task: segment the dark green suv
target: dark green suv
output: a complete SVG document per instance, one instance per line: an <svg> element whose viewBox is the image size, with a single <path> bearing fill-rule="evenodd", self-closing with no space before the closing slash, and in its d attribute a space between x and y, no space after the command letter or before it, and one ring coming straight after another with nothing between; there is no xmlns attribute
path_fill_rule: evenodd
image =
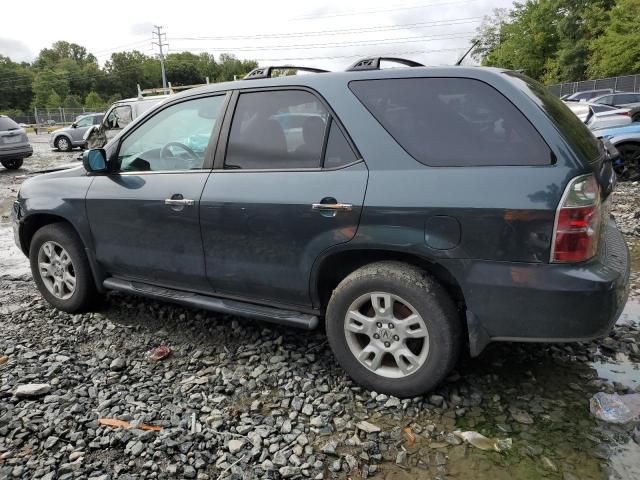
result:
<svg viewBox="0 0 640 480"><path fill-rule="evenodd" d="M449 373L463 347L476 356L491 341L561 342L584 340L607 335L626 302L629 271L628 250L608 211L615 180L608 151L571 112L542 86L515 72L483 68L427 68L403 59L408 68L379 69L381 58L361 60L345 73L314 71L305 75L270 77L275 68L256 69L243 81L215 84L173 96L142 115L103 148L85 152L84 167L42 175L24 183L14 208L15 240L31 261L34 278L44 297L55 307L71 312L90 308L96 294L112 289L306 329L316 328L322 320L337 360L356 381L371 389L405 397L429 391Z"/></svg>

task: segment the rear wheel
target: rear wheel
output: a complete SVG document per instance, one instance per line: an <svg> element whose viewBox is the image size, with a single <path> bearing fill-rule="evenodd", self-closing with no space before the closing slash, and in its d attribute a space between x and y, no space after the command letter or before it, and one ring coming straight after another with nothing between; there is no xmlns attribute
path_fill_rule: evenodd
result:
<svg viewBox="0 0 640 480"><path fill-rule="evenodd" d="M614 168L619 179L625 181L634 181L640 179L640 144L634 143L622 143L624 144L615 145L620 155L620 160Z"/></svg>
<svg viewBox="0 0 640 480"><path fill-rule="evenodd" d="M410 397L424 393L436 387L454 366L458 357L460 344L460 321L453 303L441 286L423 271L416 267L398 262L378 262L364 267L350 274L334 291L327 308L326 325L329 342L339 363L354 380L372 390L401 397Z"/></svg>
<svg viewBox="0 0 640 480"><path fill-rule="evenodd" d="M48 303L61 310L72 313L88 309L93 305L97 295L88 260L82 243L76 232L69 225L62 223L54 223L43 227L36 232L31 242L29 255L32 274L39 290Z"/></svg>
<svg viewBox="0 0 640 480"><path fill-rule="evenodd" d="M54 144L58 150L63 151L69 151L72 149L72 145L70 141L67 137L63 136L59 136L55 141Z"/></svg>
<svg viewBox="0 0 640 480"><path fill-rule="evenodd" d="M14 159L12 160L4 160L0 162L6 169L11 170L19 169L22 165L23 163L23 159Z"/></svg>

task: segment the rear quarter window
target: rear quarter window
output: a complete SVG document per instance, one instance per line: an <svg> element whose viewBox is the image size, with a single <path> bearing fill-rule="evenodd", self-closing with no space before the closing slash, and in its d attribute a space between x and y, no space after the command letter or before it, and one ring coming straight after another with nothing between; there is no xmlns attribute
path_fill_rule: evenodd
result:
<svg viewBox="0 0 640 480"><path fill-rule="evenodd" d="M404 78L400 79L363 80L349 82L349 88L378 121L409 154L421 163L431 166L495 166L546 165L552 162L551 151L540 135L522 113L498 91L481 81L463 78Z"/></svg>
<svg viewBox="0 0 640 480"><path fill-rule="evenodd" d="M10 118L6 117L0 117L0 131L13 130L19 129L20 128L18 124Z"/></svg>
<svg viewBox="0 0 640 480"><path fill-rule="evenodd" d="M559 99L547 88L538 82L526 76L516 72L505 72L519 88L544 110L566 141L583 160L589 162L595 161L602 153L599 142L586 125Z"/></svg>

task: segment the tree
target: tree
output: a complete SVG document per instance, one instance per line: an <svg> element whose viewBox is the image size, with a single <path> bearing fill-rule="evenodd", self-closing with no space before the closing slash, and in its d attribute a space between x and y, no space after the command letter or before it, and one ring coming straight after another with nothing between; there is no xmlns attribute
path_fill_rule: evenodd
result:
<svg viewBox="0 0 640 480"><path fill-rule="evenodd" d="M640 16L640 0L618 0L615 7L609 12L609 19L602 35L591 43L590 48L591 55L588 62L588 73L593 76L612 76L636 73L640 72L640 24L638 20Z"/></svg>
<svg viewBox="0 0 640 480"><path fill-rule="evenodd" d="M66 97L69 93L69 84L65 73L53 70L44 70L36 74L33 83L34 98L33 102L36 107L45 106L49 104L49 97L55 93L58 97L58 104L60 104L60 99Z"/></svg>
<svg viewBox="0 0 640 480"><path fill-rule="evenodd" d="M21 64L11 61L10 58L0 55L0 111L11 110L15 109L24 111L29 109L33 96L32 83L33 85L33 74L28 64Z"/></svg>
<svg viewBox="0 0 640 480"><path fill-rule="evenodd" d="M93 111L100 111L105 108L104 102L98 93L92 90L86 97L85 102L85 106L88 110Z"/></svg>
<svg viewBox="0 0 640 480"><path fill-rule="evenodd" d="M47 99L46 106L48 108L53 109L57 108L61 106L61 99L57 92L54 91L49 94Z"/></svg>
<svg viewBox="0 0 640 480"><path fill-rule="evenodd" d="M63 106L64 108L78 109L82 108L82 104L80 98L76 95L69 95L64 99Z"/></svg>
<svg viewBox="0 0 640 480"><path fill-rule="evenodd" d="M217 75L215 81L220 82L234 80L234 76L239 79L245 76L250 71L258 66L257 62L253 61L239 60L234 55L228 54L221 54L219 60L219 70Z"/></svg>
<svg viewBox="0 0 640 480"><path fill-rule="evenodd" d="M482 61L493 51L500 46L502 30L502 26L509 21L509 11L504 8L496 8L491 15L486 15L477 29L477 35L472 40L472 44L478 42L471 55L478 61Z"/></svg>

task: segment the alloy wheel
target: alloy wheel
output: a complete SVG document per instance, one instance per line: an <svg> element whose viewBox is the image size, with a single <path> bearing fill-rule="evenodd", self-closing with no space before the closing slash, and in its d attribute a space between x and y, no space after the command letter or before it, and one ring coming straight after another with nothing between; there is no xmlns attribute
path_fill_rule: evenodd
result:
<svg viewBox="0 0 640 480"><path fill-rule="evenodd" d="M426 361L429 351L429 334L425 321L413 306L403 298L387 292L373 292L361 296L352 303L345 316L344 329L348 346L355 358L366 368L378 375L389 378L404 378L416 372Z"/></svg>
<svg viewBox="0 0 640 480"><path fill-rule="evenodd" d="M57 298L65 300L71 297L75 291L76 287L76 278L74 265L68 252L58 243L53 241L46 241L40 248L38 254L38 269L41 278L47 290Z"/></svg>
<svg viewBox="0 0 640 480"><path fill-rule="evenodd" d="M63 137L62 137L57 140L58 149L61 150L67 150L69 147L69 143L67 139Z"/></svg>

